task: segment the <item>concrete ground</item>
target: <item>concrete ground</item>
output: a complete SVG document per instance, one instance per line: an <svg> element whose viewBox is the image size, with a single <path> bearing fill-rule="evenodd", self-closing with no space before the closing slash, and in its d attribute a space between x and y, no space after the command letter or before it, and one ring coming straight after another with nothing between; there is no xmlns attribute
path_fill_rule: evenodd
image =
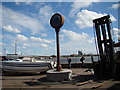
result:
<svg viewBox="0 0 120 90"><path fill-rule="evenodd" d="M55 88L60 89L69 88L69 90L72 89L70 90L77 89L75 90L80 89L80 90L83 89L88 89L88 88L90 89L109 88L109 90L113 90L110 88L116 88L116 87L120 86L120 81L119 83L119 81L113 81L112 79L110 80L96 80L95 76L94 76L93 72L90 71L86 68L73 68L71 69L72 71L72 80L70 81L54 82L50 82L46 80L46 73L30 75L25 75L27 74L21 75L5 75L1 77L3 78L0 78L2 81L2 87L3 89L1 90L6 90L10 89L15 90L13 89L21 90L26 89L24 90L30 89L34 89L32 90L39 89L57 89ZM119 90L120 90L120 87L119 88Z"/></svg>

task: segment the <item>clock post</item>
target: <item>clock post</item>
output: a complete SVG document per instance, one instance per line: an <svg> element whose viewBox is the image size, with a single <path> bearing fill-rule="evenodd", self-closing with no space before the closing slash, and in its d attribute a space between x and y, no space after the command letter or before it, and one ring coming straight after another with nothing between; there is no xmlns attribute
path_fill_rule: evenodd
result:
<svg viewBox="0 0 120 90"><path fill-rule="evenodd" d="M56 39L57 51L57 66L56 71L61 71L62 68L60 62L60 54L59 41L59 32L61 27L63 26L64 22L64 17L61 15L57 13L55 14L51 17L50 23L53 28L55 28L56 35Z"/></svg>
<svg viewBox="0 0 120 90"><path fill-rule="evenodd" d="M68 80L72 80L72 71L68 69L62 69L60 62L60 55L59 40L59 32L61 27L63 26L64 22L64 17L61 15L57 13L56 13L51 17L50 22L51 26L55 29L56 34L56 38L57 52L57 68L56 69L48 70L47 73L47 80L50 81L56 81L54 82L58 81L56 82L61 81Z"/></svg>
<svg viewBox="0 0 120 90"><path fill-rule="evenodd" d="M57 49L57 66L56 71L61 71L62 68L60 62L60 55L59 42L59 31L61 31L56 29L55 32L56 30L56 37Z"/></svg>

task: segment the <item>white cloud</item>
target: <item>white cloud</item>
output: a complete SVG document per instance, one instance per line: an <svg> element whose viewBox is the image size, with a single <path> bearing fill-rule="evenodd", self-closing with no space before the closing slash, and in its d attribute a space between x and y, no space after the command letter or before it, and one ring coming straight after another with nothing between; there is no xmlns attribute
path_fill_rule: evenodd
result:
<svg viewBox="0 0 120 90"><path fill-rule="evenodd" d="M16 5L20 5L20 2L15 2Z"/></svg>
<svg viewBox="0 0 120 90"><path fill-rule="evenodd" d="M43 37L46 37L48 35L44 33L41 33L42 38Z"/></svg>
<svg viewBox="0 0 120 90"><path fill-rule="evenodd" d="M67 40L65 40L61 45L61 49L63 50L61 50L63 54L70 54L70 52L73 53L77 53L78 50L82 50L84 54L85 53L96 53L94 42L94 41L93 37L89 36L87 33L81 32L83 33L77 33L73 31L69 30L67 30L63 29L62 31L64 35L64 39L67 38L69 39Z"/></svg>
<svg viewBox="0 0 120 90"><path fill-rule="evenodd" d="M7 40L12 41L14 40L14 42L16 38L13 36L9 34L3 34L2 37L3 40Z"/></svg>
<svg viewBox="0 0 120 90"><path fill-rule="evenodd" d="M23 3L27 5L32 5L33 1L34 0L19 0L21 1L17 0L15 2L16 5L21 5L21 3Z"/></svg>
<svg viewBox="0 0 120 90"><path fill-rule="evenodd" d="M78 11L82 8L90 6L92 3L90 2L74 2L71 6L72 8L69 15L71 17L75 16L75 13L76 15Z"/></svg>
<svg viewBox="0 0 120 90"><path fill-rule="evenodd" d="M10 32L16 33L20 33L21 31L19 29L15 28L10 25L6 25L8 26L3 26L2 28L7 31Z"/></svg>
<svg viewBox="0 0 120 90"><path fill-rule="evenodd" d="M24 41L28 40L28 38L26 36L19 34L17 36L16 34L17 40Z"/></svg>
<svg viewBox="0 0 120 90"><path fill-rule="evenodd" d="M42 7L41 7L39 11L39 13L47 17L48 16L51 14L48 12L52 11L52 8L46 5ZM45 12L47 13L44 13Z"/></svg>
<svg viewBox="0 0 120 90"><path fill-rule="evenodd" d="M116 34L116 36L119 40L120 39L120 35L118 34Z"/></svg>
<svg viewBox="0 0 120 90"><path fill-rule="evenodd" d="M94 43L94 40L96 39L88 39L89 44L90 43Z"/></svg>
<svg viewBox="0 0 120 90"><path fill-rule="evenodd" d="M15 44L11 43L13 44L9 44L14 47L15 47Z"/></svg>
<svg viewBox="0 0 120 90"><path fill-rule="evenodd" d="M23 46L21 47L25 49L27 47Z"/></svg>
<svg viewBox="0 0 120 90"><path fill-rule="evenodd" d="M48 45L46 44L41 44L42 47L48 47Z"/></svg>
<svg viewBox="0 0 120 90"><path fill-rule="evenodd" d="M62 34L58 36L61 38L64 38L64 35ZM63 31L64 33L64 28Z"/></svg>
<svg viewBox="0 0 120 90"><path fill-rule="evenodd" d="M2 22L3 20L2 24L5 26L11 24L15 26L17 26L21 27L24 31L27 30L31 31L33 35L34 34L41 32L43 30L45 30L45 28L41 21L40 21L37 19L26 15L16 11L10 9L3 6L2 7Z"/></svg>
<svg viewBox="0 0 120 90"><path fill-rule="evenodd" d="M116 9L120 7L120 4L113 4L111 8Z"/></svg>
<svg viewBox="0 0 120 90"><path fill-rule="evenodd" d="M23 43L22 48L25 48L31 46L30 44L32 43L26 44L28 43Z"/></svg>
<svg viewBox="0 0 120 90"><path fill-rule="evenodd" d="M29 44L23 43L23 46L32 46Z"/></svg>
<svg viewBox="0 0 120 90"><path fill-rule="evenodd" d="M114 31L112 31L114 35L112 36L115 38L119 39L120 37L120 29L116 28L111 29Z"/></svg>
<svg viewBox="0 0 120 90"><path fill-rule="evenodd" d="M63 29L62 31L65 35L66 36L72 40L75 41L73 40L77 41L85 39L88 37L88 34L83 32L81 34L68 30Z"/></svg>
<svg viewBox="0 0 120 90"><path fill-rule="evenodd" d="M120 35L118 35L118 39L120 39Z"/></svg>
<svg viewBox="0 0 120 90"><path fill-rule="evenodd" d="M114 34L118 34L120 31L120 29L116 28L111 29L113 30Z"/></svg>
<svg viewBox="0 0 120 90"><path fill-rule="evenodd" d="M5 43L1 42L0 41L0 46L7 45Z"/></svg>
<svg viewBox="0 0 120 90"><path fill-rule="evenodd" d="M35 37L30 37L31 40L34 41L46 43L52 43L52 41L45 39L43 39Z"/></svg>
<svg viewBox="0 0 120 90"><path fill-rule="evenodd" d="M71 6L72 7L70 12L69 15L71 17L75 16L80 10L80 9L85 8L91 6L93 2L97 2L102 0L91 0L87 1L79 0L80 1L76 0L75 0Z"/></svg>
<svg viewBox="0 0 120 90"><path fill-rule="evenodd" d="M31 2L32 0L30 2L30 0L26 2L23 2L28 5L32 5L33 2Z"/></svg>
<svg viewBox="0 0 120 90"><path fill-rule="evenodd" d="M92 23L93 19L99 18L108 14L105 13L101 14L103 13L99 13L92 11L90 11L86 9L85 10L81 10L81 12L78 12L76 16L75 24L79 26L80 28L91 27L93 26L93 21ZM116 21L115 17L111 15L110 16L110 17L112 21Z"/></svg>
<svg viewBox="0 0 120 90"><path fill-rule="evenodd" d="M42 21L49 23L49 20L53 12L51 11L53 11L52 8L52 7L46 5L42 7L41 7L39 11L39 17L41 20Z"/></svg>

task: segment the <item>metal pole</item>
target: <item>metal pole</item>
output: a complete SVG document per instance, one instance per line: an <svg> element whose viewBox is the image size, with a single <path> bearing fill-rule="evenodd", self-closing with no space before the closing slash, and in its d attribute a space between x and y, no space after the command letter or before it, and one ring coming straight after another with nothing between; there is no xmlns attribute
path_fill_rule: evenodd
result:
<svg viewBox="0 0 120 90"><path fill-rule="evenodd" d="M60 62L60 55L59 42L59 31L61 30L57 29L56 30L56 39L57 51L57 66L56 71L61 71L61 67L62 69Z"/></svg>
<svg viewBox="0 0 120 90"><path fill-rule="evenodd" d="M17 54L17 39L15 42L15 54Z"/></svg>

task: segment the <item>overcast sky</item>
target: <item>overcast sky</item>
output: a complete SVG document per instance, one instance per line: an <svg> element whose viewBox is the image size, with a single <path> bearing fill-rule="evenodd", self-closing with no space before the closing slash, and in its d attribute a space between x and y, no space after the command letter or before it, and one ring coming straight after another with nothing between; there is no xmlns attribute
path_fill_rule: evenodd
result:
<svg viewBox="0 0 120 90"><path fill-rule="evenodd" d="M95 43L94 36L94 30L92 20L106 15L109 14L112 21L112 35L114 36L114 40L117 42L119 28L118 27L118 9L120 6L117 2L97 2L101 0L95 0L96 2L2 2L0 5L0 9L1 7L0 13L2 13L2 17L0 17L0 21L2 21L2 26L0 27L2 31L2 33L0 36L2 39L0 42L0 46L2 46L3 50L0 50L0 55L4 49L6 49L6 53L14 53L15 40L16 41L17 39L17 53L21 54L19 53L30 55L34 55L32 54L39 55L51 55L56 54L56 44L55 31L50 25L50 21L49 23L51 16L55 13L59 13L63 15L65 19L65 22L63 26L60 31L60 49L61 55L72 54L76 54L78 50L80 50L87 54L92 53L96 53Z"/></svg>

